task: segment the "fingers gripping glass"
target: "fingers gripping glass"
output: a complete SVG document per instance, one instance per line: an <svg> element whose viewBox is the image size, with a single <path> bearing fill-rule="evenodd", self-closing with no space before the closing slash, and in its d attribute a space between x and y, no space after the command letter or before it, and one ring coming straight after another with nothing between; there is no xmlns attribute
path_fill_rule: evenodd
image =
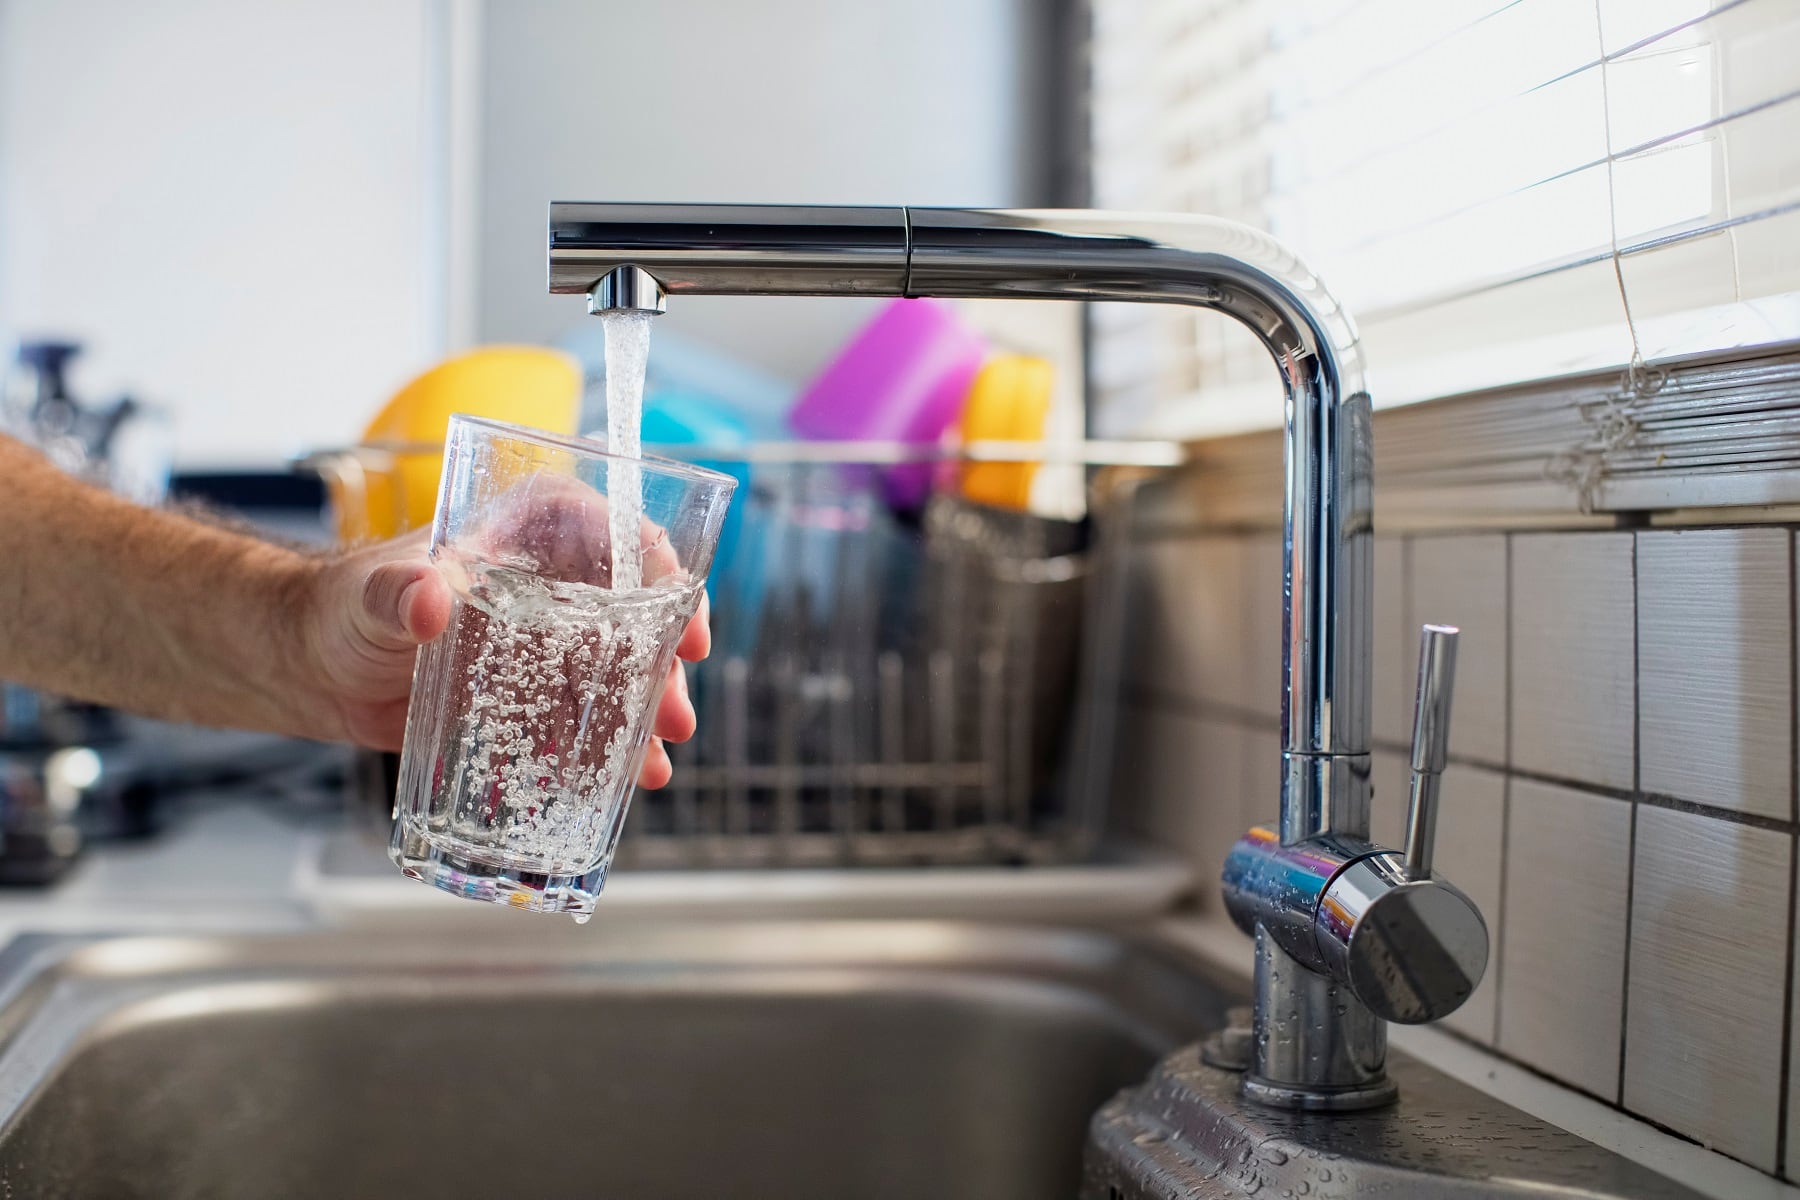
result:
<svg viewBox="0 0 1800 1200"><path fill-rule="evenodd" d="M390 855L406 874L460 895L540 911L590 916L610 863L677 644L697 607L735 481L729 476L671 461L610 455L601 444L460 415L451 420L430 555L455 591L449 629L419 654L405 736Z"/></svg>

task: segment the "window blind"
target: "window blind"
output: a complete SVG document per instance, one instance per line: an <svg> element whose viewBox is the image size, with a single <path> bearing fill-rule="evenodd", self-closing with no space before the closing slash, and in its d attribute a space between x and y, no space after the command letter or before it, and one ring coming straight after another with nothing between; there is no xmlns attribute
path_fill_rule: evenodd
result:
<svg viewBox="0 0 1800 1200"><path fill-rule="evenodd" d="M1359 322L1376 407L1640 361L1636 382L1653 381L1657 359L1800 339L1800 2L1781 0L1090 0L1091 185L1098 206L1213 213L1269 229L1313 264ZM1245 331L1217 315L1102 305L1095 311L1092 366L1101 432L1192 436L1279 424L1281 396L1263 350Z"/></svg>

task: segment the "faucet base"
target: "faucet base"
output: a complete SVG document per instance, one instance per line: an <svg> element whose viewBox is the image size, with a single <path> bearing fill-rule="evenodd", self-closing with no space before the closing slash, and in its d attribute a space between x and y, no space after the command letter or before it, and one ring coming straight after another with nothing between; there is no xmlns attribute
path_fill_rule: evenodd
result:
<svg viewBox="0 0 1800 1200"><path fill-rule="evenodd" d="M1290 1110L1320 1112L1352 1112L1382 1107L1397 1101L1398 1086L1386 1077L1374 1083L1338 1090L1293 1087L1246 1075L1240 1086L1240 1094L1246 1101L1267 1107Z"/></svg>
<svg viewBox="0 0 1800 1200"><path fill-rule="evenodd" d="M1258 1075L1253 1069L1255 1040L1253 1007L1246 1006L1229 1009L1227 1025L1200 1043L1199 1058L1208 1066L1244 1076L1238 1088L1240 1097L1250 1104L1291 1111L1352 1112L1382 1107L1396 1101L1399 1087L1384 1072L1354 1084L1338 1087L1281 1083Z"/></svg>
<svg viewBox="0 0 1800 1200"><path fill-rule="evenodd" d="M1243 1098L1265 1106L1304 1111L1354 1111L1388 1104L1395 1098L1395 1088L1386 1071L1386 1027L1343 984L1308 968L1283 950L1267 926L1259 922L1255 929L1256 953L1255 996L1250 1060L1241 1087Z"/></svg>

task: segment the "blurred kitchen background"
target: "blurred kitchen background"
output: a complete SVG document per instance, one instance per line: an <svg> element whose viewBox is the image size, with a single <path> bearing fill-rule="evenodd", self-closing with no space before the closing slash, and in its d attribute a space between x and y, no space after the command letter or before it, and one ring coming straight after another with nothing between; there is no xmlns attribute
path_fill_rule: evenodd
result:
<svg viewBox="0 0 1800 1200"><path fill-rule="evenodd" d="M177 416L177 462L186 469L277 465L299 451L352 440L374 409L410 377L450 352L489 342L553 342L587 320L579 307L545 294L543 239L548 201L564 197L1043 206L1056 198L1055 120L1069 93L1052 76L1057 6L1016 0L850 5L781 0L768 4L353 2L141 5L7 0L0 16L0 327L15 337L55 332L89 344L73 378L84 394L141 389ZM812 375L873 308L867 303L809 300L736 303L712 298L676 306L657 331L697 340L797 384Z"/></svg>
<svg viewBox="0 0 1800 1200"><path fill-rule="evenodd" d="M551 199L1093 207L1211 213L1272 230L1320 271L1362 329L1376 409L1376 841L1399 837L1416 626L1446 620L1466 629L1439 858L1487 914L1495 958L1453 1037L1522 1065L1588 1103L1716 1151L1738 1179L1800 1178L1800 1081L1790 1067L1795 946L1795 535L1800 503L1800 8L1787 0L763 0L166 1L0 0L0 342L78 341L69 390L96 405L126 395L165 418L175 489L328 540L325 492L296 460L356 443L388 399L444 358L500 342L560 347L598 379L598 339L579 303L544 291L545 210ZM1279 769L1281 393L1260 345L1222 317L1116 306L961 304L948 312L1033 417L1025 440L1059 446L982 483L947 467L909 501L879 464L796 458L789 411L886 309L878 300L679 298L654 325L651 384L730 419L667 426L748 483L719 661L699 684L703 736L667 793L632 816L639 866L833 867L837 912L977 899L997 913L1052 911L1078 893L1110 914L1218 916L1218 866L1243 827L1274 815ZM292 913L440 900L394 877L356 821L380 825L384 763L309 748L205 742L179 786L98 802L108 821L71 815L102 774L100 735L83 723L29 751L41 808L8 842L72 896L154 895L166 911L216 910L217 895L164 887L202 861L240 906L266 899L269 855L293 860ZM162 825L186 811L186 839L80 864L82 841ZM616 902L700 903L671 872L621 873ZM748 572L771 559L805 564L806 585L772 589ZM927 893L887 867L950 866ZM915 439L924 447L978 436L953 421Z"/></svg>

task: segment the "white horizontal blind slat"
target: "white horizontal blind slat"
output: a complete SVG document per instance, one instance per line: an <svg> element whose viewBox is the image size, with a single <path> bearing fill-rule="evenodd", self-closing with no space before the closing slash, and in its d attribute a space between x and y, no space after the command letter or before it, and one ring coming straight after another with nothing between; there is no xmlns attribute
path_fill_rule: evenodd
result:
<svg viewBox="0 0 1800 1200"><path fill-rule="evenodd" d="M1265 227L1291 244L1330 281L1365 333L1377 406L1624 362L1633 344L1618 286L1623 277L1642 353L1671 356L1800 336L1800 27L1800 5L1790 0L1218 0L1211 3L1093 0L1093 187L1103 207L1209 212ZM1252 338L1210 314L1136 312L1099 321L1094 362L1103 429L1181 434L1254 427L1279 421L1279 396Z"/></svg>

